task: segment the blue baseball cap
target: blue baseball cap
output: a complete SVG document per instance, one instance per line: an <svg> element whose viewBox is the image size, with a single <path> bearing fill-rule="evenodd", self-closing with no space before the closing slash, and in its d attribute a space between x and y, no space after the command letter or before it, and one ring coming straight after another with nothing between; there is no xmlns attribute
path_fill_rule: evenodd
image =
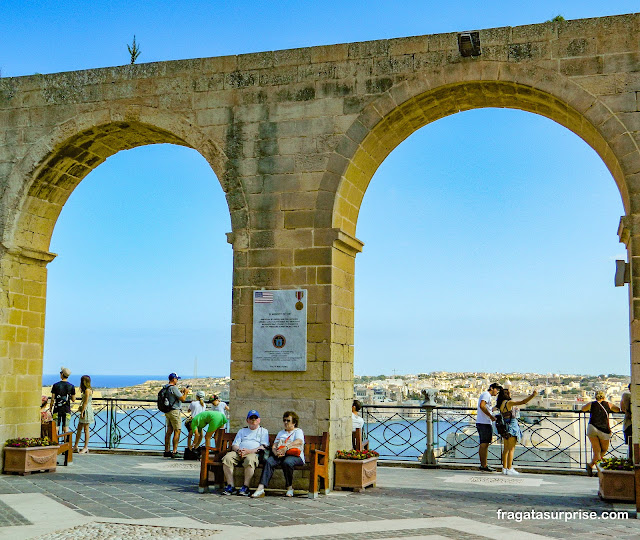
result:
<svg viewBox="0 0 640 540"><path fill-rule="evenodd" d="M252 416L257 416L259 419L260 417L260 415L257 410L250 410L247 414L247 419L251 417Z"/></svg>
<svg viewBox="0 0 640 540"><path fill-rule="evenodd" d="M174 373L170 373L168 377L169 380L176 379L180 379L182 378L176 375L178 374Z"/></svg>

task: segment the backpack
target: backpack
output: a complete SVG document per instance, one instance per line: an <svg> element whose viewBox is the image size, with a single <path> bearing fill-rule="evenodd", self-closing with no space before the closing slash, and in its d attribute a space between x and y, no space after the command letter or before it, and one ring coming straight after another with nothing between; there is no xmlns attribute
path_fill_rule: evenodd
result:
<svg viewBox="0 0 640 540"><path fill-rule="evenodd" d="M70 400L69 387L72 386L68 383L64 385L60 385L65 393L63 394L59 394L55 393L54 404L54 411L65 410L70 404ZM57 388L60 390L60 387Z"/></svg>
<svg viewBox="0 0 640 540"><path fill-rule="evenodd" d="M172 410L171 402L171 398L170 385L166 385L162 387L158 393L157 402L157 407L160 412L166 413Z"/></svg>
<svg viewBox="0 0 640 540"><path fill-rule="evenodd" d="M63 395L56 395L55 398L54 408L55 410L59 410L64 409L69 402L69 397L68 393Z"/></svg>
<svg viewBox="0 0 640 540"><path fill-rule="evenodd" d="M507 434L507 427L505 423L504 416L503 418L502 414L497 414L495 422L496 430L498 434L499 435L503 437Z"/></svg>

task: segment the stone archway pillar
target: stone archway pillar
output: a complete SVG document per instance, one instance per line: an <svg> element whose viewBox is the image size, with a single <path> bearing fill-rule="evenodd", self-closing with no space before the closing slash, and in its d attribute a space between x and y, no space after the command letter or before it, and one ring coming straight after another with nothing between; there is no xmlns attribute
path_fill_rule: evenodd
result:
<svg viewBox="0 0 640 540"><path fill-rule="evenodd" d="M263 425L273 434L282 429L281 416L284 411L293 410L299 414L303 431L313 435L328 431L330 436L329 458L338 450L351 447L351 403L353 396L353 307L355 256L362 248L362 243L338 229L295 230L228 234L228 238L234 247L234 264L230 399L233 405L232 431L244 425L244 413L253 407L261 413ZM305 288L308 292L307 323L307 370L303 372L252 371L252 350L253 318L252 305L253 291L260 288L271 289ZM265 248L257 246L272 243L272 247Z"/></svg>
<svg viewBox="0 0 640 540"><path fill-rule="evenodd" d="M0 321L0 366L2 385L0 389L0 441L19 436L39 436L40 429L39 407L42 382L42 364L43 352L47 265L56 256L50 253L20 248L0 246Z"/></svg>
<svg viewBox="0 0 640 540"><path fill-rule="evenodd" d="M622 217L618 231L620 242L625 244L628 254L630 269L629 299L630 303L630 342L631 364L631 390L632 426L632 437L636 484L636 508L640 513L640 214L632 214Z"/></svg>

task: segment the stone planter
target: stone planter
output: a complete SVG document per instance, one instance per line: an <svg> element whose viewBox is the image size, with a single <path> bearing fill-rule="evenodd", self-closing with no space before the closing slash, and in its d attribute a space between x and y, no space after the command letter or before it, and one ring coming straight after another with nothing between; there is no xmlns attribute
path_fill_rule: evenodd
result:
<svg viewBox="0 0 640 540"><path fill-rule="evenodd" d="M55 471L57 464L58 446L41 446L37 447L28 447L24 448L4 447L4 473L30 474L31 472L42 471Z"/></svg>
<svg viewBox="0 0 640 540"><path fill-rule="evenodd" d="M605 470L597 463L598 476L599 478L599 496L604 500L626 501L635 502L635 475L634 471Z"/></svg>
<svg viewBox="0 0 640 540"><path fill-rule="evenodd" d="M357 492L369 486L376 486L377 477L377 457L373 457L365 460L357 460L335 459L333 463L335 476L334 485L334 489L345 488L351 488Z"/></svg>

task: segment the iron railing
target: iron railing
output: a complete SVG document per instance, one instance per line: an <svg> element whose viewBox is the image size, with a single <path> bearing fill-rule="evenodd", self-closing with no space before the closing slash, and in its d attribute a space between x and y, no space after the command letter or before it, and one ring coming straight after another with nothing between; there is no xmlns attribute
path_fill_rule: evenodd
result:
<svg viewBox="0 0 640 540"><path fill-rule="evenodd" d="M369 440L370 448L379 452L381 459L403 461L419 461L425 464L459 464L478 465L478 435L475 426L475 408L430 406L364 405L362 411L365 422L365 437ZM517 465L541 468L581 469L591 460L591 448L586 435L588 413L555 409L522 409L519 423L524 436L516 448L514 461ZM157 410L155 400L96 398L93 402L95 421L90 430L89 448L164 450L165 414ZM611 415L612 438L607 456L626 456L627 449L622 432L622 415ZM489 449L489 462L497 465L501 462L502 440L497 434ZM186 447L187 432L183 424L179 447ZM78 412L72 414L71 429L77 430ZM183 418L189 417L184 407Z"/></svg>
<svg viewBox="0 0 640 540"><path fill-rule="evenodd" d="M165 426L165 415L157 409L156 401L135 399L94 398L92 402L95 420L90 429L89 448L124 449L164 450ZM183 424L179 445L181 449L185 447L188 434ZM70 426L72 430L77 431L79 413L73 412ZM183 419L189 417L183 407ZM84 435L82 435L82 444L84 444Z"/></svg>
<svg viewBox="0 0 640 540"><path fill-rule="evenodd" d="M464 407L412 406L384 405L363 405L362 415L365 420L365 437L369 439L370 449L378 451L381 459L404 461L419 461L425 464L462 464L477 465L479 440L475 425L476 409ZM520 466L529 466L538 468L581 469L591 460L591 447L586 435L589 413L556 409L536 409L522 409L519 421L523 436L515 451L514 462ZM610 419L612 435L607 456L627 457L627 449L622 432L623 416L613 414ZM501 463L502 439L497 434L489 448L489 462L497 465Z"/></svg>

